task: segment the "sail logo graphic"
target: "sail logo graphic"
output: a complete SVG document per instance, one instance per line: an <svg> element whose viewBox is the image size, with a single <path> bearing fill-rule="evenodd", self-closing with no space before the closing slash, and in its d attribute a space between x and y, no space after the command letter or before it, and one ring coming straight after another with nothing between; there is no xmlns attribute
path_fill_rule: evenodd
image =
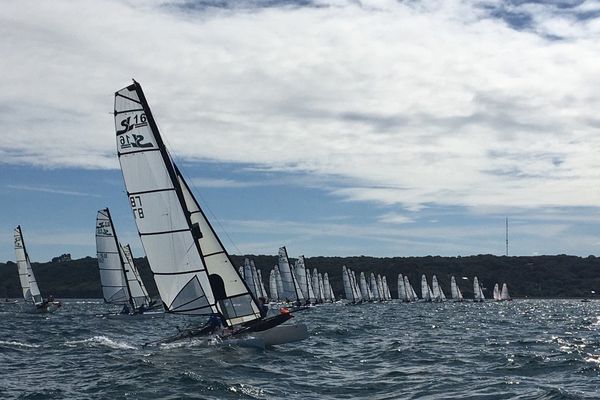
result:
<svg viewBox="0 0 600 400"><path fill-rule="evenodd" d="M128 131L146 126L148 126L147 118L145 113L140 113L142 114L137 114L133 116L129 116L121 121L121 125L123 129L117 131L117 135L128 132Z"/></svg>

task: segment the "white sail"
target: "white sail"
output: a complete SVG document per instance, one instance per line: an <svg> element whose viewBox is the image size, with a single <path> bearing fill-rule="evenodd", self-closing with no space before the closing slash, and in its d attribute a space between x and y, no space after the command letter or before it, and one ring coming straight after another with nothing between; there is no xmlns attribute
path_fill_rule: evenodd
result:
<svg viewBox="0 0 600 400"><path fill-rule="evenodd" d="M436 301L437 302L441 301L440 288L438 283L437 276L434 274L432 278L432 301Z"/></svg>
<svg viewBox="0 0 600 400"><path fill-rule="evenodd" d="M258 279L261 291L261 296L266 300L268 297L268 295L265 288L264 283L262 276L262 273L260 269L257 269Z"/></svg>
<svg viewBox="0 0 600 400"><path fill-rule="evenodd" d="M500 301L501 299L501 297L498 283L497 282L494 286L493 291L493 299L496 301Z"/></svg>
<svg viewBox="0 0 600 400"><path fill-rule="evenodd" d="M459 299L458 294L458 287L456 283L456 280L454 276L451 276L451 295L452 299L456 301L457 300Z"/></svg>
<svg viewBox="0 0 600 400"><path fill-rule="evenodd" d="M279 270L281 275L283 286L283 296L286 301L303 301L304 297L301 290L294 272L290 267L287 251L285 247L281 247L278 252L279 266Z"/></svg>
<svg viewBox="0 0 600 400"><path fill-rule="evenodd" d="M403 301L407 301L406 292L404 284L404 280L402 274L398 274L397 287L397 295L399 300Z"/></svg>
<svg viewBox="0 0 600 400"><path fill-rule="evenodd" d="M473 283L474 301L477 302L483 302L484 300L483 293L477 277L474 277Z"/></svg>
<svg viewBox="0 0 600 400"><path fill-rule="evenodd" d="M418 297L415 290L414 289L410 283L409 284L411 290L412 296L412 301L416 301L418 298Z"/></svg>
<svg viewBox="0 0 600 400"><path fill-rule="evenodd" d="M308 296L308 301L313 304L317 302L317 297L314 289L311 275L309 269L305 266L304 270L306 282L307 282ZM319 290L319 288L316 289Z"/></svg>
<svg viewBox="0 0 600 400"><path fill-rule="evenodd" d="M318 273L319 292L320 293L319 300L320 303L323 303L325 300L324 295L325 297L325 289L323 279L323 277L321 273Z"/></svg>
<svg viewBox="0 0 600 400"><path fill-rule="evenodd" d="M167 151L140 85L135 83L115 93L115 120L118 154L128 195L139 233L165 309L169 312L187 314L201 314L221 313L227 325L235 325L261 318L258 305L234 267L226 251Z"/></svg>
<svg viewBox="0 0 600 400"><path fill-rule="evenodd" d="M96 222L96 240L97 258L104 301L107 303L120 305L127 304L133 305L131 303L128 286L124 272L124 254L118 244L115 232L108 209L98 210Z"/></svg>
<svg viewBox="0 0 600 400"><path fill-rule="evenodd" d="M353 294L356 300L358 301L362 301L362 297L357 278L355 272L349 269L350 273L352 286Z"/></svg>
<svg viewBox="0 0 600 400"><path fill-rule="evenodd" d="M294 268L295 275L297 278L299 287L302 292L304 298L309 298L308 287L308 282L306 272L306 268L304 262L304 257L300 256L296 261Z"/></svg>
<svg viewBox="0 0 600 400"><path fill-rule="evenodd" d="M421 298L426 301L430 301L432 300L431 295L431 289L429 289L429 288L425 274L422 275L421 284Z"/></svg>
<svg viewBox="0 0 600 400"><path fill-rule="evenodd" d="M323 300L331 302L333 300L331 296L330 285L329 280L328 273L325 273L323 276L323 281L325 293L324 291L323 296Z"/></svg>
<svg viewBox="0 0 600 400"><path fill-rule="evenodd" d="M501 300L511 300L511 298L508 291L507 284L505 283L503 283L501 293Z"/></svg>
<svg viewBox="0 0 600 400"><path fill-rule="evenodd" d="M331 283L329 283L329 291L330 293L329 298L331 302L335 302L336 300L336 298L334 292L332 288Z"/></svg>
<svg viewBox="0 0 600 400"><path fill-rule="evenodd" d="M378 274L376 278L376 282L378 290L380 300L383 301L385 300L385 295L383 291L383 283L382 278L380 274Z"/></svg>
<svg viewBox="0 0 600 400"><path fill-rule="evenodd" d="M406 293L407 301L411 302L416 300L416 296L413 294L413 290L412 286L409 281L408 277L406 275L403 277L404 281L404 286Z"/></svg>
<svg viewBox="0 0 600 400"><path fill-rule="evenodd" d="M265 295L263 292L263 287L260 280L257 268L256 267L253 260L250 260L250 262L255 288L256 298L265 297Z"/></svg>
<svg viewBox="0 0 600 400"><path fill-rule="evenodd" d="M381 301L382 299L381 294L379 291L378 284L377 286L377 281L373 272L370 275L370 282L371 290L373 295L373 299L376 301Z"/></svg>
<svg viewBox="0 0 600 400"><path fill-rule="evenodd" d="M342 278L343 282L344 294L346 299L352 302L354 302L357 300L355 296L355 290L353 290L352 283L351 274L349 270L346 266L342 266Z"/></svg>
<svg viewBox="0 0 600 400"><path fill-rule="evenodd" d="M283 283L281 277L281 276L278 265L274 266L276 282L277 287L278 299L281 301L285 300L283 296L284 289L283 288Z"/></svg>
<svg viewBox="0 0 600 400"><path fill-rule="evenodd" d="M276 272L275 268L271 270L269 278L270 298L273 301L278 301L279 299L277 284Z"/></svg>
<svg viewBox="0 0 600 400"><path fill-rule="evenodd" d="M384 296L384 299L387 301L391 300L391 296L388 285L387 284L387 280L386 276L383 276L382 279L382 284Z"/></svg>
<svg viewBox="0 0 600 400"><path fill-rule="evenodd" d="M312 284L314 293L316 301L316 302L321 303L323 300L323 294L320 289L319 281L318 276L318 272L316 268L313 268L311 278L310 277Z"/></svg>
<svg viewBox="0 0 600 400"><path fill-rule="evenodd" d="M16 227L14 234L14 242L17 266L24 299L28 303L34 303L36 306L42 304L43 300L33 272L28 254L25 245L21 228L20 225Z"/></svg>
<svg viewBox="0 0 600 400"><path fill-rule="evenodd" d="M150 303L150 298L137 269L135 266L131 249L129 245L121 246L124 257L125 274L129 285L129 291L133 301L134 308L138 308L141 306L148 307Z"/></svg>
<svg viewBox="0 0 600 400"><path fill-rule="evenodd" d="M359 279L360 285L360 290L362 297L365 301L367 301L371 300L369 293L368 287L365 276L364 272L361 272L360 275Z"/></svg>
<svg viewBox="0 0 600 400"><path fill-rule="evenodd" d="M257 291L257 286L255 280L255 274L253 273L252 266L249 259L245 257L244 262L243 271L241 275L245 283L250 290L256 299L261 296Z"/></svg>

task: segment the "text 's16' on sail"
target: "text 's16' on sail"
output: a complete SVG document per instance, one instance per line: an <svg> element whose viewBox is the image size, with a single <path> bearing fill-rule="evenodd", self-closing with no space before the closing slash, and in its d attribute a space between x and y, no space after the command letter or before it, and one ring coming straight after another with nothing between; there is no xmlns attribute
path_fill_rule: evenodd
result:
<svg viewBox="0 0 600 400"><path fill-rule="evenodd" d="M227 325L231 326L260 319L258 304L234 267L227 253L178 169L167 151L140 85L135 83L115 93L115 122L118 154L130 203L144 248L165 308L168 312L199 315L217 313L222 315Z"/></svg>

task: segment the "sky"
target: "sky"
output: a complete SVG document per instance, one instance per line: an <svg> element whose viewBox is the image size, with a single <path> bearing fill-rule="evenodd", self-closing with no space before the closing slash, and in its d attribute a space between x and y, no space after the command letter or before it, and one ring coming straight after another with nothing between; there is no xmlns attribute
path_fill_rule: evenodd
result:
<svg viewBox="0 0 600 400"><path fill-rule="evenodd" d="M600 1L450 0L317 0L311 1L55 0L51 2L5 0L0 10L0 261L14 260L12 230L20 223L32 261L46 261L65 252L76 258L95 255L94 227L97 209L110 207L120 240L131 244L137 257L143 252L128 203L116 153L113 111L114 92L136 80L141 83L168 148L231 254L276 254L279 246L286 245L290 256L396 256L505 254L505 218L510 218L510 255L567 254L586 256L600 253L600 73Z"/></svg>

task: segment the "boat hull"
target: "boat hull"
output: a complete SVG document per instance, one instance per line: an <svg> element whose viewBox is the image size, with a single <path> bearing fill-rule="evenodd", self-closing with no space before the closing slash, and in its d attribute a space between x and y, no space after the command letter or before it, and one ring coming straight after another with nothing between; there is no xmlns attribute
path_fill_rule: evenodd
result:
<svg viewBox="0 0 600 400"><path fill-rule="evenodd" d="M287 325L280 325L264 331L254 332L250 335L263 340L265 346L272 346L294 342L303 340L309 338L307 326L303 324L291 324Z"/></svg>

